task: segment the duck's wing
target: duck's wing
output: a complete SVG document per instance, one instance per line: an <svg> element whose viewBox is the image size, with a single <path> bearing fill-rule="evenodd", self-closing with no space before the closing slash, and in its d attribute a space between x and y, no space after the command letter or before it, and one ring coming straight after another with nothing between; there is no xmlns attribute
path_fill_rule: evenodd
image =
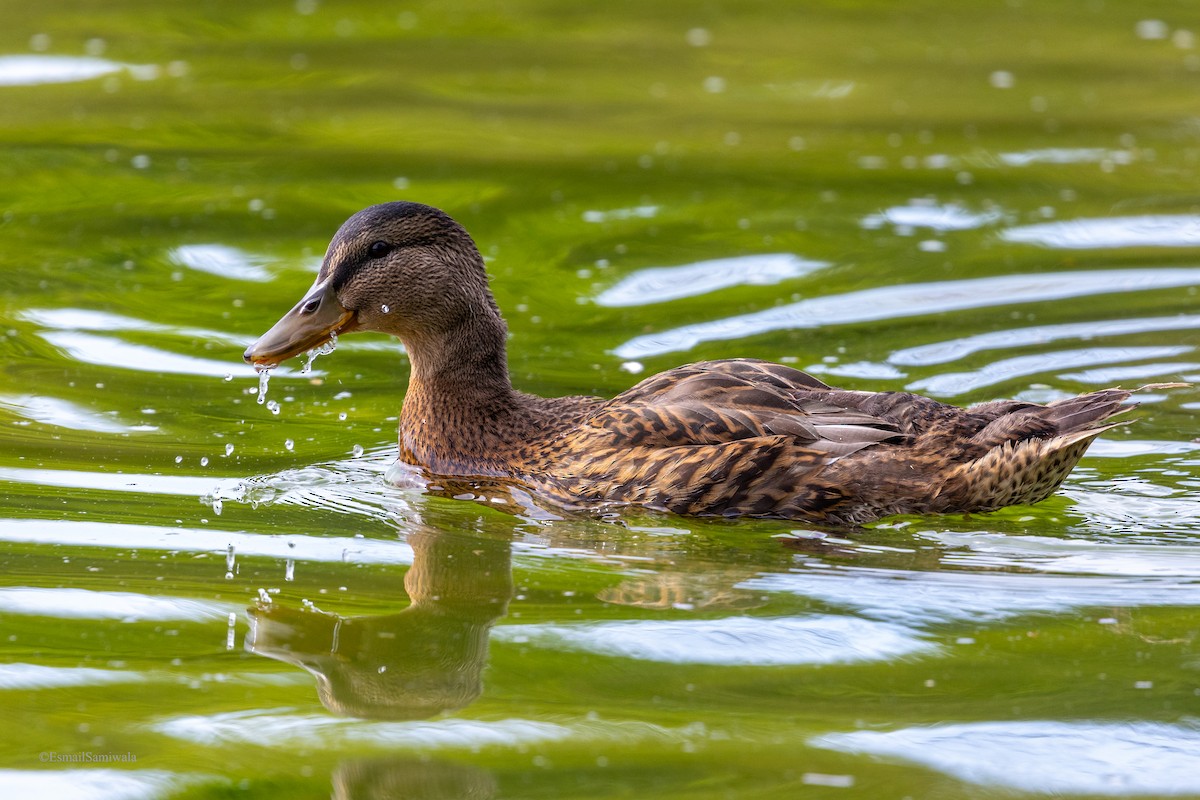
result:
<svg viewBox="0 0 1200 800"><path fill-rule="evenodd" d="M696 363L655 375L598 408L584 424L594 432L608 434L614 444L640 448L716 445L756 438L781 437L792 445L832 457L844 456L880 442L905 440L906 436L896 422L857 407L870 395L834 390L806 373L770 362L737 359Z"/></svg>

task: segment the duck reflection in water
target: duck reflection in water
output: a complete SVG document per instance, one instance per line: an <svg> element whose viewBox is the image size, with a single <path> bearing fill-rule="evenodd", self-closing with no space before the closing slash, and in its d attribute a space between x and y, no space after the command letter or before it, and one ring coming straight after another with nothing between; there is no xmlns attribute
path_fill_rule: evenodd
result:
<svg viewBox="0 0 1200 800"><path fill-rule="evenodd" d="M487 660L489 629L505 614L513 591L509 542L421 530L407 536L415 558L403 581L412 604L399 613L348 617L321 611L286 607L276 603L261 603L249 609L252 627L245 643L248 651L299 666L316 676L320 701L334 714L384 720L421 719L466 707L482 694L482 671Z"/></svg>
<svg viewBox="0 0 1200 800"><path fill-rule="evenodd" d="M376 758L372 759L355 759L342 762L333 774L333 800L459 800L488 800L496 796L498 790L495 777L489 771L465 765L439 761L424 761L408 758Z"/></svg>

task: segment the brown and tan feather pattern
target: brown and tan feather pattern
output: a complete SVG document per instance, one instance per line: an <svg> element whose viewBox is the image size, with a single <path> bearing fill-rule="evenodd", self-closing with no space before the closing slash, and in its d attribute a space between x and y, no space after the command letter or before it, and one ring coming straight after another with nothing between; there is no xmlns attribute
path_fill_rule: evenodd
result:
<svg viewBox="0 0 1200 800"><path fill-rule="evenodd" d="M635 504L682 514L775 517L854 525L897 513L976 512L1041 501L1055 491L1096 436L1113 426L1112 417L1129 409L1129 391L1109 389L1044 405L1000 400L964 409L908 393L844 391L797 370L759 360L739 359L695 363L652 376L611 400L589 397L541 398L514 390L510 382L505 354L506 328L487 285L482 259L467 233L442 211L412 203L390 203L360 211L341 228L331 245L314 291L329 283L343 331L378 330L403 339L413 367L400 421L400 458L435 477L508 481L564 505ZM268 365L296 353L263 344L270 333L247 351L246 360Z"/></svg>

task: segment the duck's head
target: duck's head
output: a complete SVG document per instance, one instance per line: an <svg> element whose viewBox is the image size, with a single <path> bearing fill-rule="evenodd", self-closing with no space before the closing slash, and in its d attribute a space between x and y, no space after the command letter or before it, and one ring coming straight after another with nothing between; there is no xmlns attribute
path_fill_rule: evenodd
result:
<svg viewBox="0 0 1200 800"><path fill-rule="evenodd" d="M495 311L481 257L471 237L458 223L437 208L409 202L393 202L369 207L351 216L334 235L314 284L297 304L243 353L245 361L266 368L322 345L336 335L356 331L376 331L394 334L407 342L443 336L485 311Z"/></svg>

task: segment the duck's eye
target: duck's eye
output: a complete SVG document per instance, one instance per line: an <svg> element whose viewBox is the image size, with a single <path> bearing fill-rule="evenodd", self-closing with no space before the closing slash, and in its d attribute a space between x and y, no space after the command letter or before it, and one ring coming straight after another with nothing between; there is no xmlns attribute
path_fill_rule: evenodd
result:
<svg viewBox="0 0 1200 800"><path fill-rule="evenodd" d="M392 245L385 241L380 240L372 243L368 248L368 256L373 259L381 258L389 253L392 249Z"/></svg>
<svg viewBox="0 0 1200 800"><path fill-rule="evenodd" d="M301 309L301 313L309 314L314 313L319 307L321 303L321 297L315 297L304 303Z"/></svg>

